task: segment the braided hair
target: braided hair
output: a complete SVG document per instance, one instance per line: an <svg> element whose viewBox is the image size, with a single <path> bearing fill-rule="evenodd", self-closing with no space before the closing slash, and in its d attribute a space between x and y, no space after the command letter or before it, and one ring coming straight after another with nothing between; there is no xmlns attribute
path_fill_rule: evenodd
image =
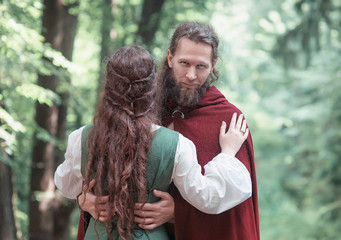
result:
<svg viewBox="0 0 341 240"><path fill-rule="evenodd" d="M152 138L151 125L158 122L157 113L158 108L156 99L158 94L156 66L149 52L138 46L126 46L117 51L107 64L106 69L106 79L104 88L102 92L92 128L89 135L88 144L89 158L85 173L85 187L89 185L90 179L96 179L94 190L96 196L109 195L107 210L111 215L106 223L108 238L112 239L110 232L111 223L115 220L119 234L123 240L132 236L134 225L134 205L136 201L145 203L146 183L146 170L147 158ZM112 210L115 209L115 215ZM83 191L87 191L86 187Z"/></svg>

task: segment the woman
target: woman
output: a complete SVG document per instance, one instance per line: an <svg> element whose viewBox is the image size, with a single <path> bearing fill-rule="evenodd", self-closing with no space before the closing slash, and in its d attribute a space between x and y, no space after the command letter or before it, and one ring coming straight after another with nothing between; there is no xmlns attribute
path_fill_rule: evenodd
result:
<svg viewBox="0 0 341 240"><path fill-rule="evenodd" d="M240 116L236 122L236 113L232 118L229 131L226 133L226 123L222 123L219 139L222 153L218 155L209 163L205 167L205 175L201 175L201 168L196 159L196 152L194 144L177 132L158 126L158 93L156 67L152 58L146 50L137 46L127 46L118 50L108 63L106 69L106 81L94 120L93 126L82 127L70 134L64 162L57 169L55 175L55 182L62 195L71 198L76 198L79 194L87 192L91 182L96 181L93 191L96 196L108 196L106 208L100 209L97 201L96 207L98 214L96 219L91 218L85 239L142 239L159 240L168 239L165 227L161 226L148 232L141 229L134 223L134 202L157 202L152 193L153 188L166 192L172 180L186 200L198 209L207 213L219 213L233 207L251 196L251 183L249 174L246 168L234 157L247 137L248 131L244 122ZM104 222L98 221L100 213L103 210L109 214ZM85 169L82 175L82 165Z"/></svg>

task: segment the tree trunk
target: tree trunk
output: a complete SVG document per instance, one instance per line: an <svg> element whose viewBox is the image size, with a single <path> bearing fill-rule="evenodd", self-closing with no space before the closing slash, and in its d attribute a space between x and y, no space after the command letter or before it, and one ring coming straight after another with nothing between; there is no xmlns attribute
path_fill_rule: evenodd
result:
<svg viewBox="0 0 341 240"><path fill-rule="evenodd" d="M113 40L110 35L110 34L114 20L114 9L116 6L114 5L112 0L103 0L101 7L102 14L101 31L101 41L100 62L100 67L97 91L97 95L99 96L103 83L106 63L109 58L110 58L114 51L113 47L114 46L113 41Z"/></svg>
<svg viewBox="0 0 341 240"><path fill-rule="evenodd" d="M3 148L3 139L0 138L0 186L1 184L0 191L0 239L4 239L15 240L17 239L16 232L16 227L12 200L13 192L12 169L3 159L9 158ZM0 108L5 109L1 101L0 103ZM0 126L2 125L2 121L0 119ZM2 91L0 86L0 96Z"/></svg>
<svg viewBox="0 0 341 240"><path fill-rule="evenodd" d="M75 206L75 201L69 201L65 199L59 199L57 198L55 203L54 216L54 227L53 240L64 240L69 238L70 233L69 229L70 223L70 217L73 210ZM78 16L69 14L69 10L79 6L79 1L67 6L63 6L63 38L61 51L65 58L71 61L72 57L74 42L78 21ZM65 141L66 123L67 109L69 96L69 92L66 91L59 94L61 99L61 103L58 107L58 125L57 132L56 136L59 141ZM61 163L64 161L64 152L56 148L56 164L54 170ZM66 78L67 84L71 84L69 76Z"/></svg>
<svg viewBox="0 0 341 240"><path fill-rule="evenodd" d="M12 178L12 168L8 165L4 163L0 160L0 181L1 185L0 190L0 239L13 240L17 239L16 235L16 231L14 214L12 202L13 189ZM0 145L0 157L7 157L4 151Z"/></svg>
<svg viewBox="0 0 341 240"><path fill-rule="evenodd" d="M154 39L155 33L157 31L161 17L161 10L165 0L144 0L141 17L140 20L138 27L137 35L141 38L142 42L142 43L146 44L147 47L150 47L153 39Z"/></svg>
<svg viewBox="0 0 341 240"><path fill-rule="evenodd" d="M29 221L29 239L33 240L48 239L52 239L53 229L53 213L54 185L53 176L55 163L54 154L55 147L52 142L47 142L38 138L35 133L32 156L31 177L30 202ZM43 27L42 32L46 42L50 43L53 48L57 50L61 50L62 28L62 22L61 18L62 10L62 1L54 0L44 0L44 9L42 19L42 23ZM45 130L54 137L57 133L58 115L58 108L55 104L50 107L45 104L41 104L37 101L36 106L36 113L35 120L38 126ZM59 81L58 77L53 75L49 76L38 75L38 85L56 92Z"/></svg>
<svg viewBox="0 0 341 240"><path fill-rule="evenodd" d="M67 206L66 209L55 200L54 172L61 154L57 152L53 143L38 138L35 133L32 155L31 178L30 204L29 221L29 239L33 240L37 239L52 239L56 231L60 234L64 234L69 224L69 219L73 206ZM74 39L75 29L77 25L77 18L68 14L68 10L70 6L63 6L63 0L44 0L44 8L42 20L43 27L42 34L45 38L46 42L50 43L53 48L67 54L70 59L72 54L72 47ZM38 126L46 131L52 136L63 140L65 136L66 110L67 94L61 96L62 104L58 107L55 103L52 107L45 104L36 103L36 113L35 120ZM38 75L38 85L56 92L59 82L59 78L54 75L48 76ZM60 226L59 222L54 223L54 218L62 214L64 227ZM58 214L54 215L56 206L58 209Z"/></svg>

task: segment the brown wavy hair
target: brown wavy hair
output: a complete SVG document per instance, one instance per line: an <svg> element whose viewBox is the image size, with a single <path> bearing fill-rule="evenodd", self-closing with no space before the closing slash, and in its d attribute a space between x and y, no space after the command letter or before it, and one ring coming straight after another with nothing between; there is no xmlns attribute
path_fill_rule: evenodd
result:
<svg viewBox="0 0 341 240"><path fill-rule="evenodd" d="M110 214L110 219L106 223L107 234L111 240L110 229L113 220L116 224L118 232L122 239L132 237L134 225L134 205L136 201L145 203L146 185L146 169L147 157L152 138L151 125L158 122L157 79L156 66L149 52L138 46L126 46L117 51L107 64L106 69L106 79L104 88L102 92L88 141L88 149L89 157L85 175L85 187L89 185L90 179L95 179L96 183L93 191L96 196L109 195L107 210ZM115 209L115 215L112 210ZM87 191L86 187L83 191Z"/></svg>

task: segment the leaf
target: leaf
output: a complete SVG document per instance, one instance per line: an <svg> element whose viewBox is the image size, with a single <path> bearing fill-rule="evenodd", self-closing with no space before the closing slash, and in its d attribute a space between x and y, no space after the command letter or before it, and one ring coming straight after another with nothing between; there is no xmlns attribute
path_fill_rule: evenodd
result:
<svg viewBox="0 0 341 240"><path fill-rule="evenodd" d="M0 119L2 120L10 127L16 132L21 131L19 132L23 132L25 131L25 127L19 122L14 120L13 118L5 109L1 108L0 109Z"/></svg>
<svg viewBox="0 0 341 240"><path fill-rule="evenodd" d="M50 90L37 85L28 83L29 84L23 84L20 86L16 87L16 91L27 98L29 98L37 101L42 104L46 104L51 107L54 103L60 105L61 101L60 97L54 92Z"/></svg>

